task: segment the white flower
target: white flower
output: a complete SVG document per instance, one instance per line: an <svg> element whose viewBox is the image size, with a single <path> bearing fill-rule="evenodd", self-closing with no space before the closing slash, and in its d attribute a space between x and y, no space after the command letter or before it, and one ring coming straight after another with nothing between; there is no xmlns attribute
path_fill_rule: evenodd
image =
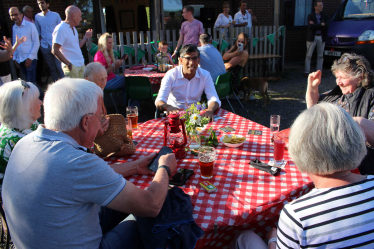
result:
<svg viewBox="0 0 374 249"><path fill-rule="evenodd" d="M190 117L190 122L191 124L200 125L201 119L200 115L198 114L192 114Z"/></svg>

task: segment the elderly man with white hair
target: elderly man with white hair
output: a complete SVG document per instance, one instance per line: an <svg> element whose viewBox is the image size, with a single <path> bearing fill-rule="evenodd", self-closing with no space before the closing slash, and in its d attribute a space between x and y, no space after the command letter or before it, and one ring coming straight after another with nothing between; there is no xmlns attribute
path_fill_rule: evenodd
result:
<svg viewBox="0 0 374 249"><path fill-rule="evenodd" d="M374 175L359 175L350 172L359 166L366 153L365 136L360 127L345 110L340 107L327 103L320 103L301 113L292 125L289 140L289 152L299 170L308 174L315 186L309 193L285 205L280 215L277 229L272 229L268 235L268 246L255 234L251 231L246 231L240 234L232 243L230 249L248 248L262 249L269 248L374 248L373 216L374 196Z"/></svg>
<svg viewBox="0 0 374 249"><path fill-rule="evenodd" d="M139 239L135 221L131 220L124 221L108 232L103 231L99 224L109 218L98 215L101 206L114 210L139 216L156 217L161 209L167 193L169 174L176 171L176 161L173 153L160 158L160 166L147 190L140 189L124 178L134 174L151 174L147 166L155 154L148 155L138 160L120 164L110 165L95 155L87 152L87 147L91 147L99 129L102 116L102 90L93 83L83 79L72 79L64 78L49 86L44 99L45 126L40 125L36 131L24 137L16 146L9 161L3 185L3 199L5 212L13 242L17 248L139 248Z"/></svg>
<svg viewBox="0 0 374 249"><path fill-rule="evenodd" d="M79 35L77 29L74 27L78 26L82 19L81 15L82 15L81 11L78 7L72 6L68 6L65 11L66 19L58 25L55 28L52 34L52 52L62 63L62 68L64 73L66 77L75 78L83 78L84 60L81 49L85 42L92 37L92 29L87 30L83 39L79 41Z"/></svg>

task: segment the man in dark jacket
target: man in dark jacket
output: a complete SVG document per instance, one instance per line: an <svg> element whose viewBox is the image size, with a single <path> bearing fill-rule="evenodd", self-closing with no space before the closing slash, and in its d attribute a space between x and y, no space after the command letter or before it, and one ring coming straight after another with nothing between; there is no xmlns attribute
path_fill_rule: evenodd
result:
<svg viewBox="0 0 374 249"><path fill-rule="evenodd" d="M307 50L305 64L305 72L304 76L308 77L310 70L311 57L316 46L317 46L317 62L316 71L320 69L322 73L323 61L323 55L325 44L327 37L327 32L329 25L329 19L326 14L322 13L323 7L322 0L315 0L314 5L314 9L315 11L309 14L307 20L308 24L307 37Z"/></svg>

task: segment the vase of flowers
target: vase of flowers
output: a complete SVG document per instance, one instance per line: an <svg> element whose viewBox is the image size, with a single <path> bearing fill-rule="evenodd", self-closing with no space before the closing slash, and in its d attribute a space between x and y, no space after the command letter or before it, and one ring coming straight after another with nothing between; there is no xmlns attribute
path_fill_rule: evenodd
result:
<svg viewBox="0 0 374 249"><path fill-rule="evenodd" d="M197 131L197 127L203 127L207 124L209 123L209 119L205 117L202 117L200 113L206 109L206 104L204 103L202 104L198 102L195 106L195 103L188 106L187 105L185 110L181 112L181 118L185 119L186 134L187 132L189 139L189 146L190 150L198 149L201 145L201 139L198 129Z"/></svg>

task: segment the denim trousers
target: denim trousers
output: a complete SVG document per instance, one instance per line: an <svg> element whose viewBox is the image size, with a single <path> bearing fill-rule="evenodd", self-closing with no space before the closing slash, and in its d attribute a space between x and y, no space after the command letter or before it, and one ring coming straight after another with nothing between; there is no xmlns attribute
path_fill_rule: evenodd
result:
<svg viewBox="0 0 374 249"><path fill-rule="evenodd" d="M27 82L29 82L33 83L37 85L36 78L36 72L37 60L35 59L33 60L32 61L31 66L28 68L26 68L25 64L26 60L20 63L19 65L23 75L25 76Z"/></svg>
<svg viewBox="0 0 374 249"><path fill-rule="evenodd" d="M101 207L99 214L100 224L103 234L99 249L143 249L144 247L141 240L136 223L135 217L121 212L110 209L106 207Z"/></svg>

